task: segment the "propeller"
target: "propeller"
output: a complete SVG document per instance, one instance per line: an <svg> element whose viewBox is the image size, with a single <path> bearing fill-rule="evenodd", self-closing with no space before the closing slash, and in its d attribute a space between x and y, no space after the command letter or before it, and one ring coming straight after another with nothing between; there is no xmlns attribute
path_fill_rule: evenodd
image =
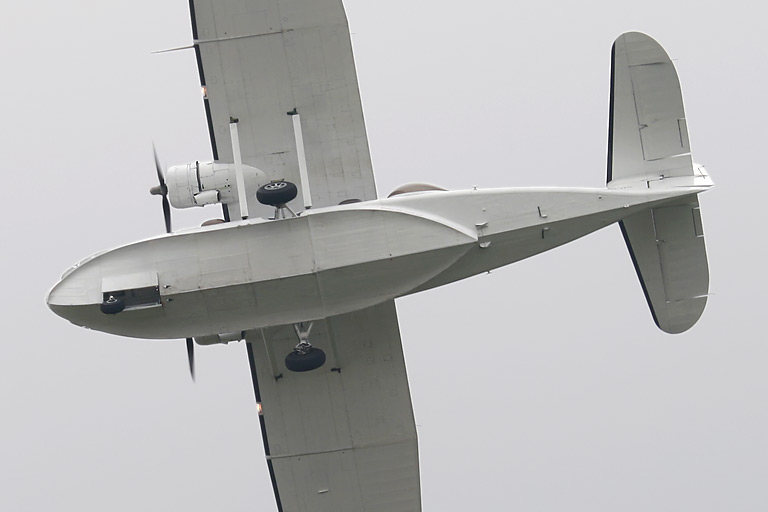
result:
<svg viewBox="0 0 768 512"><path fill-rule="evenodd" d="M194 347L193 338L186 338L187 352L189 364L190 374L193 381L195 381L195 376L194 353Z"/></svg>
<svg viewBox="0 0 768 512"><path fill-rule="evenodd" d="M168 195L168 189L164 177L155 146L153 145L153 152L157 176L158 177L159 185L150 188L150 194L155 195L162 195L162 204L166 230L166 233L171 233L171 217L170 206L167 195Z"/></svg>
<svg viewBox="0 0 768 512"><path fill-rule="evenodd" d="M155 146L153 145L153 153L156 171L159 184L150 188L150 194L162 196L162 204L166 230L166 233L171 233L171 217L170 206L168 198L168 190ZM193 338L186 338L186 343L190 374L193 381L195 380L194 349L194 343Z"/></svg>
<svg viewBox="0 0 768 512"><path fill-rule="evenodd" d="M160 164L156 149L153 143L153 153L156 171L159 184L150 188L150 194L162 196L162 204L166 230L166 233L171 233L171 217L170 206L168 198L168 189L166 185L162 168ZM193 381L195 380L194 349L194 342L193 338L186 338L186 343L189 366L190 374Z"/></svg>

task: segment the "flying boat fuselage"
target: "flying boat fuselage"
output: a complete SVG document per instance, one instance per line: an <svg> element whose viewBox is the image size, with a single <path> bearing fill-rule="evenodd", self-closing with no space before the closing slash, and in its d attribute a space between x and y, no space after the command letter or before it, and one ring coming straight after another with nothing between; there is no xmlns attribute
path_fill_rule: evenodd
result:
<svg viewBox="0 0 768 512"><path fill-rule="evenodd" d="M57 314L80 326L129 337L163 339L207 336L320 319L366 308L381 302L469 277L544 252L615 222L639 210L693 191L689 186L678 189L631 191L603 189L506 189L426 192L303 212L300 216L281 220L252 219L203 227L133 243L94 256L70 269L48 295L48 306ZM118 314L104 314L99 306L111 295L121 297L127 307Z"/></svg>

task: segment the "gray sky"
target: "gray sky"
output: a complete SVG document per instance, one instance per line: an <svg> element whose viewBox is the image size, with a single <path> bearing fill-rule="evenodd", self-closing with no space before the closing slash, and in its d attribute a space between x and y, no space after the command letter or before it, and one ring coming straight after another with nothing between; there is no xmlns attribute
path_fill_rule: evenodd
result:
<svg viewBox="0 0 768 512"><path fill-rule="evenodd" d="M764 193L768 180L760 153L766 140L766 36L763 8L753 1L538 2L346 1L379 192L384 194L405 181L426 181L452 188L542 185L601 186L605 176L610 46L621 32L638 29L656 38L675 60L682 82L694 159L706 165L718 187L701 197L711 272L711 297L702 320L687 333L672 337L655 328L617 226L513 266L397 302L420 440L423 504L426 511L502 510L763 511L768 503L768 351L764 332ZM0 107L5 201L2 314L6 333L0 349L0 509L21 511L274 510L243 343L198 350L198 383L188 381L184 341L135 341L76 328L48 312L44 295L66 268L88 254L162 232L160 201L146 192L155 180L150 145L154 139L166 165L211 157L193 52L150 55L150 51L187 45L191 38L186 0L115 2L44 2L7 5L0 21L0 60L4 67ZM176 226L194 226L215 211L173 211Z"/></svg>

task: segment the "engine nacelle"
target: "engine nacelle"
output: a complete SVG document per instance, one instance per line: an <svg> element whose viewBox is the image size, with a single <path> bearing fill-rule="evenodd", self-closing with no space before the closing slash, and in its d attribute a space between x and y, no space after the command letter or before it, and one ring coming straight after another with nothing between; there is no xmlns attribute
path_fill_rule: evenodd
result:
<svg viewBox="0 0 768 512"><path fill-rule="evenodd" d="M238 199L235 164L215 162L194 162L189 164L173 166L167 169L165 178L170 202L175 208L186 208L218 203L236 203ZM254 197L259 187L268 181L264 172L254 167L243 165L243 172L247 197Z"/></svg>
<svg viewBox="0 0 768 512"><path fill-rule="evenodd" d="M217 344L227 344L231 342L237 342L244 339L244 332L236 332L234 333L221 333L223 334L194 337L195 342L199 345L204 345L202 346Z"/></svg>

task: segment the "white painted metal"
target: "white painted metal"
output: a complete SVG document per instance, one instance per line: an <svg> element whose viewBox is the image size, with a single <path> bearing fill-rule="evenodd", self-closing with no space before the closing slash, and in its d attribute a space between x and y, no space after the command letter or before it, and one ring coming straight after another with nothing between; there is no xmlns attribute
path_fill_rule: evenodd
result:
<svg viewBox="0 0 768 512"><path fill-rule="evenodd" d="M151 271L121 274L117 274L106 276L102 279L101 291L104 293L120 290L145 288L147 287L158 286L158 277L156 273Z"/></svg>
<svg viewBox="0 0 768 512"><path fill-rule="evenodd" d="M268 460L278 483L277 489L283 510L300 512L329 511L420 511L420 495L417 438L403 356L394 301L388 301L377 306L315 322L312 332L312 344L329 354L325 370L296 375L286 369L282 358L295 346L297 338L290 325L247 332L246 337L252 355L251 366L261 402L265 436L268 441Z"/></svg>
<svg viewBox="0 0 768 512"><path fill-rule="evenodd" d="M679 80L672 61L660 45L646 34L628 33L617 38L613 48L609 161L609 189L635 188L657 190L693 186L711 186L712 182L703 167L693 164ZM643 211L624 219L620 225L655 322L664 332L677 333L687 330L697 322L706 305L709 282L709 272L697 197L691 195L676 203Z"/></svg>
<svg viewBox="0 0 768 512"><path fill-rule="evenodd" d="M299 166L300 180L303 199L305 209L309 209L312 207L312 203L307 165L302 131L300 114L297 113L292 115L298 163Z"/></svg>
<svg viewBox="0 0 768 512"><path fill-rule="evenodd" d="M609 171L609 187L616 188L635 186L646 187L647 183L672 178L685 178L677 184L690 184L694 173L681 90L676 70L669 56L657 42L645 34L633 32L624 34L614 42L612 70Z"/></svg>
<svg viewBox="0 0 768 512"><path fill-rule="evenodd" d="M221 162L233 162L228 124L230 116L238 118L243 163L263 170L269 179L285 179L297 184L301 183L292 122L286 113L295 109L301 113L302 130L314 208L339 204L343 200L354 198L368 201L377 197L358 87L348 26L341 0L255 0L244 3L240 0L193 0L197 36L194 44L198 50L210 114L210 123L215 154ZM273 211L251 199L249 205L250 215L268 217Z"/></svg>
<svg viewBox="0 0 768 512"><path fill-rule="evenodd" d="M238 131L238 121L230 119L230 135L233 151L235 171L236 183L238 195L238 201L241 217L241 219L248 219L248 203L245 184Z"/></svg>
<svg viewBox="0 0 768 512"><path fill-rule="evenodd" d="M231 342L235 342L240 341L245 338L243 332L239 331L234 333L223 333L216 335L195 337L194 340L197 344L202 345L227 344Z"/></svg>
<svg viewBox="0 0 768 512"><path fill-rule="evenodd" d="M233 205L238 203L238 196L234 164L230 164L215 162L194 162L188 164L173 166L167 169L165 178L168 189L168 195L171 205L177 208L186 208L202 206L216 202ZM254 167L243 165L242 169L246 195L254 197L259 187L268 181L263 172ZM213 192L217 193L216 201L212 201Z"/></svg>
<svg viewBox="0 0 768 512"><path fill-rule="evenodd" d="M622 228L655 322L662 331L674 334L686 331L698 321L706 305L709 286L709 272L698 199L696 196L689 196L677 201L632 215L622 221Z"/></svg>
<svg viewBox="0 0 768 512"><path fill-rule="evenodd" d="M204 206L210 204L215 204L220 202L220 193L216 190L207 190L194 195L194 201L196 205L200 206Z"/></svg>
<svg viewBox="0 0 768 512"><path fill-rule="evenodd" d="M382 200L306 211L302 216L277 222L253 219L237 224L220 224L159 237L110 251L82 264L53 289L48 300L55 312L78 324L120 335L151 338L175 338L194 337L320 319L368 307L394 298L480 273L543 252L644 210L703 189L681 187L672 189L615 190L603 189L506 189L406 194ZM101 282L107 276L156 271L165 303L161 314L136 317L126 313L110 317L100 314ZM478 233L477 221L488 222ZM548 213L545 219L539 215L540 208Z"/></svg>

